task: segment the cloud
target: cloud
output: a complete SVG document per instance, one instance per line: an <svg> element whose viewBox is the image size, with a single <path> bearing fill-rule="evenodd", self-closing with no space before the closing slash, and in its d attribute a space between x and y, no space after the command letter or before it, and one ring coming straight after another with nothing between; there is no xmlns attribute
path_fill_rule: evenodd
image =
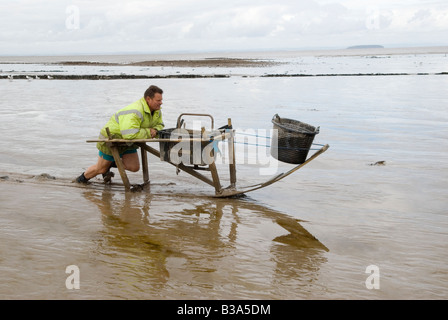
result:
<svg viewBox="0 0 448 320"><path fill-rule="evenodd" d="M297 49L312 46L325 47L354 45L360 41L389 45L406 42L416 45L427 44L429 40L440 45L447 45L446 40L439 35L448 32L448 5L445 0L413 0L404 5L402 1L368 0L363 1L347 0L279 0L275 2L263 0L216 0L212 1L200 0L131 0L119 2L100 0L94 1L44 0L0 0L0 54L17 54L142 52L226 50L275 49Z"/></svg>

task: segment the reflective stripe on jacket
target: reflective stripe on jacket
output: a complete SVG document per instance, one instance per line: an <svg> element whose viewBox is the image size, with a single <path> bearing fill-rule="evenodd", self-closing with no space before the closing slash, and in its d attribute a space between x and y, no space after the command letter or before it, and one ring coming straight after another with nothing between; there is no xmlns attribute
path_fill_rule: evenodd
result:
<svg viewBox="0 0 448 320"><path fill-rule="evenodd" d="M127 139L131 140L136 139L151 139L151 134L150 129L153 128L160 132L164 127L161 110L156 110L152 116L145 98L141 98L141 99L116 112L109 120L105 126L100 130L100 138L103 139L108 137L106 129L108 127L113 139ZM111 152L104 142L97 142L97 148L104 153L111 155ZM137 148L130 143L129 147L119 148L120 153L130 149L134 149Z"/></svg>

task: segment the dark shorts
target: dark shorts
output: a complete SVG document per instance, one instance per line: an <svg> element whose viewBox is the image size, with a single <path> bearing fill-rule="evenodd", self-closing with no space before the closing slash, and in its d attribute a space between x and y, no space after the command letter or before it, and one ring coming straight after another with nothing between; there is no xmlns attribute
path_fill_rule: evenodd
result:
<svg viewBox="0 0 448 320"><path fill-rule="evenodd" d="M114 160L113 156L106 154L101 151L99 151L99 156L108 161L114 162ZM126 154L128 154L137 153L137 149L132 149L130 150L126 150L125 152L121 153L120 152L120 157L121 157Z"/></svg>

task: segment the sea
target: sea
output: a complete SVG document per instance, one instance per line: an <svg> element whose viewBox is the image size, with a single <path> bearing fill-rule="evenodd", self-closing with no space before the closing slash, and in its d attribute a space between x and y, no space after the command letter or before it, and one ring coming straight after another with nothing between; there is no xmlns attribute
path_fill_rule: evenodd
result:
<svg viewBox="0 0 448 320"><path fill-rule="evenodd" d="M0 57L0 277L0 300L308 300L446 300L448 294L448 47L427 48L386 48L303 51L194 53L179 54ZM308 158L328 143L329 149L282 180L236 198L216 198L214 188L153 155L149 156L150 191L125 192L117 170L112 185L103 185L99 175L90 185L80 186L72 181L96 161L98 156L95 144L87 141L98 138L99 131L116 111L139 99L150 85L157 85L164 90L162 110L165 128L174 128L181 116L187 126L218 128L232 122L235 138L237 188L262 183L297 166L279 161L271 155L273 120L275 116L296 120L319 128ZM152 60L189 60L215 58L250 59L270 62L256 67L158 67L132 66L127 63ZM217 169L223 186L229 185L228 144L218 143ZM142 183L142 171L128 174L131 184ZM63 65L63 61L104 62L100 64ZM91 75L102 76L100 80L87 79ZM159 143L147 143L158 150ZM120 75L137 77L120 79Z"/></svg>

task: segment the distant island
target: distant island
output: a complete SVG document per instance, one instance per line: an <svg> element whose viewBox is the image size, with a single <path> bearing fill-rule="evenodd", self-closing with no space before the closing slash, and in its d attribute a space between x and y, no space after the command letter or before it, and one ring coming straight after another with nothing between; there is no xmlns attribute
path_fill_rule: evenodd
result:
<svg viewBox="0 0 448 320"><path fill-rule="evenodd" d="M363 49L380 48L384 48L384 46L378 45L359 45L355 46L351 46L346 49Z"/></svg>

